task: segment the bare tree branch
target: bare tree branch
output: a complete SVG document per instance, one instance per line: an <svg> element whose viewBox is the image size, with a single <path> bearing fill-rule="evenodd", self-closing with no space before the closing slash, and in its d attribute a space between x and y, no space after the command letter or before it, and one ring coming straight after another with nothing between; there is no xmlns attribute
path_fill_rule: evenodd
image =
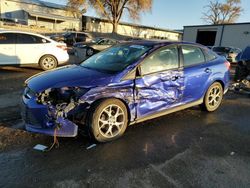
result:
<svg viewBox="0 0 250 188"><path fill-rule="evenodd" d="M232 23L236 22L239 17L243 11L243 10L241 7L241 0L225 0L225 2L224 3L220 3L219 0L210 0L208 5L204 7L206 10L206 12L203 12L203 16L202 19L203 19L205 23L214 24Z"/></svg>
<svg viewBox="0 0 250 188"><path fill-rule="evenodd" d="M113 32L117 32L117 27L124 12L125 9L129 14L132 19L139 19L140 12L149 11L151 10L152 2L152 0L88 0L91 6L95 8L96 12L105 17L112 23L113 27Z"/></svg>

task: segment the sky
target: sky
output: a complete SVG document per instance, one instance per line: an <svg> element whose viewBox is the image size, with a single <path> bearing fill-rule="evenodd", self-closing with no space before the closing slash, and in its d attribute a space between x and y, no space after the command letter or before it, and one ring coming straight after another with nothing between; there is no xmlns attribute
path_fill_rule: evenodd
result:
<svg viewBox="0 0 250 188"><path fill-rule="evenodd" d="M208 4L209 0L153 0L152 10L148 13L142 13L140 21L134 21L129 18L127 14L124 14L121 21L139 24L143 25L156 27L168 29L183 29L183 26L192 25L200 25L205 24L201 18L204 11L204 7ZM237 21L238 22L250 22L250 0L242 0L242 8L245 10ZM89 8L85 15L98 17L93 9ZM52 2L60 4L65 4L66 0L43 0L46 1Z"/></svg>

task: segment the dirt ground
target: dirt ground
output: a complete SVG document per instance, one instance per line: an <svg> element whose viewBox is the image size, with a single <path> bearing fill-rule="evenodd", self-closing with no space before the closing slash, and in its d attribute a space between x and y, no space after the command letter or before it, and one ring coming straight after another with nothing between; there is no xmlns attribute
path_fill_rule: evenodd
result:
<svg viewBox="0 0 250 188"><path fill-rule="evenodd" d="M233 187L250 187L250 118L249 114L250 108L250 96L227 92L222 105L215 113L207 113L202 111L197 107L175 113L143 123L129 127L123 137L113 142L105 144L99 144L91 149L86 148L92 144L87 137L79 136L75 138L59 139L60 147L49 152L40 152L32 149L37 144L43 144L49 146L54 139L48 136L29 133L23 130L23 124L21 119L19 106L24 80L30 76L41 71L36 69L3 67L0 71L0 187L129 187Z"/></svg>

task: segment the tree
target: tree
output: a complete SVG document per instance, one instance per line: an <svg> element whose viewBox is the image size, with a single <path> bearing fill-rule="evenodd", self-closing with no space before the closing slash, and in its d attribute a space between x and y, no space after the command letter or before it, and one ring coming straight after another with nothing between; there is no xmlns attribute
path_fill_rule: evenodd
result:
<svg viewBox="0 0 250 188"><path fill-rule="evenodd" d="M241 0L227 0L223 3L222 3L218 0L211 0L207 6L205 6L206 12L203 12L203 16L202 18L206 23L213 24L214 24L235 23L243 11L243 10L241 7Z"/></svg>
<svg viewBox="0 0 250 188"><path fill-rule="evenodd" d="M152 4L152 0L89 0L90 5L91 5L95 8L96 12L102 16L106 17L113 26L113 33L117 33L117 28L122 15L123 15L125 9L129 14L131 18L135 20L139 20L140 16L140 13L143 12L150 11L151 9Z"/></svg>
<svg viewBox="0 0 250 188"><path fill-rule="evenodd" d="M67 9L73 16L73 17L77 18L81 18L82 14L86 12L86 0L68 0L67 5Z"/></svg>

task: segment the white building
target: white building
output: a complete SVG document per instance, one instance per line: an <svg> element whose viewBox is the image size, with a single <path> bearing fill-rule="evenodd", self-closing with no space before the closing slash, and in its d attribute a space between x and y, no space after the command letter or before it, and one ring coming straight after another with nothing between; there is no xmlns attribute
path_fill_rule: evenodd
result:
<svg viewBox="0 0 250 188"><path fill-rule="evenodd" d="M52 30L81 30L81 19L75 18L73 14L67 10L65 6L53 3L46 2L39 0L0 0L0 16L1 20L6 22L15 23L21 24L33 27L44 28Z"/></svg>
<svg viewBox="0 0 250 188"><path fill-rule="evenodd" d="M162 39L175 41L179 41L182 40L182 32L171 30L161 28L146 26L141 25L122 22L120 22L118 26L117 33L121 35L125 35L127 36L144 38L151 39L149 38ZM82 20L83 20L82 26L84 31L94 32L107 33L111 33L112 31L112 25L107 19L103 19L94 17L87 16L83 16Z"/></svg>
<svg viewBox="0 0 250 188"><path fill-rule="evenodd" d="M82 30L91 32L110 33L112 32L112 25L107 19L85 16L80 17L82 18L74 18L75 14L72 14L72 12L68 11L66 6L53 3L45 2L41 0L0 0L0 19L3 23L0 22L0 26L4 24L7 25L11 25L15 24L27 27L27 29L32 29L30 28L38 29L38 32L42 32L43 29L47 31L48 30L52 31L73 30L80 31ZM123 22L118 25L118 34L123 35L134 37L148 38L152 38L170 40L177 41L182 40L182 32L160 28L149 26L145 26L137 24L125 23Z"/></svg>
<svg viewBox="0 0 250 188"><path fill-rule="evenodd" d="M220 25L202 25L188 26L184 26L183 40L186 41L192 42L196 42L207 46L230 46L237 47L242 49L246 47L248 45L250 45L250 22L248 23L224 24Z"/></svg>

